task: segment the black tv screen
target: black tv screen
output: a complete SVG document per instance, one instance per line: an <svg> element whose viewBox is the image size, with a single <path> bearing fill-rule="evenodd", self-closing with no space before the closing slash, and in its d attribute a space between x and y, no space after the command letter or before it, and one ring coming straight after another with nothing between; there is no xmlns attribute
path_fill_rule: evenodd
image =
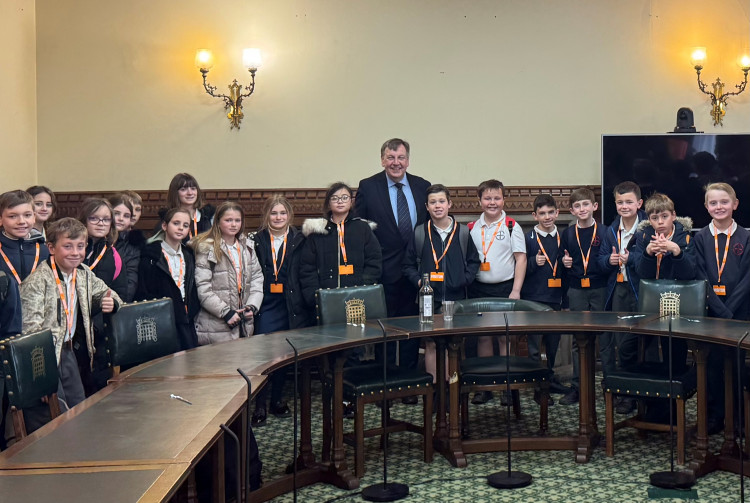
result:
<svg viewBox="0 0 750 503"><path fill-rule="evenodd" d="M740 204L733 217L743 227L750 227L750 134L655 134L651 135L602 135L602 220L608 226L616 216L613 189L620 182L630 180L636 182L641 188L644 202L652 192L665 192L674 202L677 216L690 216L693 220L695 229L708 225L710 218L704 206L704 186L711 182L728 182L735 190Z"/></svg>

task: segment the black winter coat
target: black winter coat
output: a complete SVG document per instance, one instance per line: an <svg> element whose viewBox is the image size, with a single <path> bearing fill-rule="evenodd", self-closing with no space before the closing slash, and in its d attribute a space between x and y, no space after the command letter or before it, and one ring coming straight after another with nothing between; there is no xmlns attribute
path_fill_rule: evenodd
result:
<svg viewBox="0 0 750 503"><path fill-rule="evenodd" d="M101 258L91 270L100 279L109 287L119 295L121 299L125 300L127 296L128 280L124 262L120 256L120 271L116 271L115 252L111 245L107 244L105 239L97 239L89 238L87 245L83 264L91 267L96 261L105 246L107 247Z"/></svg>
<svg viewBox="0 0 750 503"><path fill-rule="evenodd" d="M185 259L185 300L183 300L180 290L172 278L167 262L162 252L162 241L156 241L145 246L142 251L139 272L138 287L136 295L136 300L143 300L167 297L171 298L173 302L175 320L180 339L181 349L190 349L198 346L197 334L195 329L194 320L200 310L200 303L198 298L195 280L195 262L193 250L183 244L182 249Z"/></svg>
<svg viewBox="0 0 750 503"><path fill-rule="evenodd" d="M283 284L284 294L271 293L270 285L275 282L270 234L267 229L261 230L252 237L255 249L264 277L264 301L260 308L260 316L275 301L275 297L280 295L284 298L288 315L290 329L301 328L314 324L314 314L305 303L299 278L301 254L305 239L304 235L296 228L290 227L287 238L287 248L284 262L279 271L279 282ZM277 250L277 268L280 260L280 251Z"/></svg>
<svg viewBox="0 0 750 503"><path fill-rule="evenodd" d="M299 272L303 297L309 307L315 306L315 291L321 288L333 288L372 284L379 282L382 268L382 260L381 247L372 230L374 224L356 217L350 217L345 220L344 229L344 242L347 254L347 264L353 266L353 274L339 275L339 266L345 263L339 248L337 226L329 220L322 218L308 219L303 223L302 232L307 238L303 247Z"/></svg>
<svg viewBox="0 0 750 503"><path fill-rule="evenodd" d="M141 250L145 244L145 238L141 230L134 229L130 231L124 232L119 234L115 247L122 259L124 271L127 277L127 296L121 296L125 302L132 302L135 297L138 281L138 272L141 254Z"/></svg>

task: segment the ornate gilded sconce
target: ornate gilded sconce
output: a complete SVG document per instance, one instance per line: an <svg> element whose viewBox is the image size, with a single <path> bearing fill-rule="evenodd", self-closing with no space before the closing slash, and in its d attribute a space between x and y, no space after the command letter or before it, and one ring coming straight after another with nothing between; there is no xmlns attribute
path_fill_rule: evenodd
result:
<svg viewBox="0 0 750 503"><path fill-rule="evenodd" d="M251 80L249 85L244 87L238 83L236 79L228 87L230 92L229 95L221 94L216 93L218 87L210 85L207 81L207 74L214 64L214 59L211 51L205 49L201 49L196 52L195 63L199 69L203 77L203 83L205 91L211 96L223 99L225 104L225 109L228 110L227 116L231 124L230 129L240 128L240 122L244 116L242 110L242 100L248 97L254 92L256 71L261 65L260 49L249 48L243 50L243 66L247 68L251 76Z"/></svg>
<svg viewBox="0 0 750 503"><path fill-rule="evenodd" d="M698 85L701 92L710 96L711 100L712 110L710 114L714 122L714 126L719 125L723 125L722 120L726 112L727 100L730 96L737 96L745 90L748 80L748 73L750 70L750 56L742 56L737 62L744 74L744 80L739 84L734 86L738 91L724 93L725 84L721 82L718 77L712 85L713 91L707 91L707 85L701 81L701 73L706 57L706 49L703 47L696 47L692 53L691 61L697 73Z"/></svg>

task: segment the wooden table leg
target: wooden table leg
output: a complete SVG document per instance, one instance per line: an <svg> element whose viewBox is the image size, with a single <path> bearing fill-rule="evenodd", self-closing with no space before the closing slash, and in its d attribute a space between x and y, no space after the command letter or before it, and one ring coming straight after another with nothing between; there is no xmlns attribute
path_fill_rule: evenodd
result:
<svg viewBox="0 0 750 503"><path fill-rule="evenodd" d="M333 445L331 462L329 466L329 472L332 477L328 480L339 487L346 489L354 489L359 487L359 481L350 470L347 465L345 457L343 423L343 367L346 360L346 356L345 352L341 352L336 357L333 372L333 404L332 439Z"/></svg>
<svg viewBox="0 0 750 503"><path fill-rule="evenodd" d="M434 340L436 347L436 380L435 387L436 398L433 406L436 411L436 416L434 432L434 445L436 449L442 452L447 445L447 441L449 437L448 430L448 424L446 420L445 383L446 354L447 346L447 338L439 337Z"/></svg>
<svg viewBox="0 0 750 503"><path fill-rule="evenodd" d="M300 391L300 443L297 464L298 469L309 468L313 467L316 462L312 447L312 442L311 425L312 421L311 414L312 401L311 392L311 374L310 363L304 361L301 367L300 386L299 393Z"/></svg>
<svg viewBox="0 0 750 503"><path fill-rule="evenodd" d="M578 446L576 452L576 462L583 463L589 460L594 447L598 444L600 438L596 422L595 397L595 336L584 333L575 333L576 340L579 350L580 373L579 408L579 425Z"/></svg>
<svg viewBox="0 0 750 503"><path fill-rule="evenodd" d="M467 467L467 460L463 451L460 428L459 409L459 402L460 384L458 374L460 359L461 338L451 337L447 342L445 337L436 339L436 349L437 353L436 364L437 414L434 441L435 450L439 451L454 467ZM446 424L446 406L445 401L446 381L448 381L449 404L448 419ZM448 378L445 374L446 348L448 355Z"/></svg>
<svg viewBox="0 0 750 503"><path fill-rule="evenodd" d="M211 450L211 460L213 480L212 487L212 501L219 503L224 503L225 499L225 465L224 434L222 433Z"/></svg>
<svg viewBox="0 0 750 503"><path fill-rule="evenodd" d="M735 366L733 360L734 350L726 348L722 348L724 356L724 396L725 410L724 415L725 419L724 436L724 441L720 452L722 456L739 456L739 447L735 439L734 408L734 376L733 371Z"/></svg>
<svg viewBox="0 0 750 503"><path fill-rule="evenodd" d="M695 449L693 453L693 458L688 466L695 476L699 477L714 470L716 462L715 456L709 452L707 425L707 378L706 367L708 354L711 348L710 344L689 342L691 348L696 362L697 380L697 428Z"/></svg>

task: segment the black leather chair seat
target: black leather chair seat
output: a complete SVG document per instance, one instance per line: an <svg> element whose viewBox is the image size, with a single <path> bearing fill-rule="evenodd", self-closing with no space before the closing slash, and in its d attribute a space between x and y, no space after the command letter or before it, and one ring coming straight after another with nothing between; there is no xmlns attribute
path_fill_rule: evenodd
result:
<svg viewBox="0 0 750 503"><path fill-rule="evenodd" d="M670 390L668 368L665 363L642 363L623 370L619 370L607 376L604 381L605 391L620 394L643 397L668 398ZM695 368L692 367L681 375L673 375L672 390L676 399L686 399L692 396L697 391L697 377Z"/></svg>
<svg viewBox="0 0 750 503"><path fill-rule="evenodd" d="M506 356L494 356L492 357L481 357L467 358L461 362L461 375L462 385L485 385L506 384ZM546 367L541 367L540 363L525 357L510 356L510 384L545 382L551 378L552 371Z"/></svg>
<svg viewBox="0 0 750 503"><path fill-rule="evenodd" d="M344 370L343 380L344 398L352 400L358 397L382 394L383 384L383 367L379 364L350 367ZM404 369L390 365L387 369L387 391L392 392L407 389L432 386L433 377L429 374L418 370Z"/></svg>

